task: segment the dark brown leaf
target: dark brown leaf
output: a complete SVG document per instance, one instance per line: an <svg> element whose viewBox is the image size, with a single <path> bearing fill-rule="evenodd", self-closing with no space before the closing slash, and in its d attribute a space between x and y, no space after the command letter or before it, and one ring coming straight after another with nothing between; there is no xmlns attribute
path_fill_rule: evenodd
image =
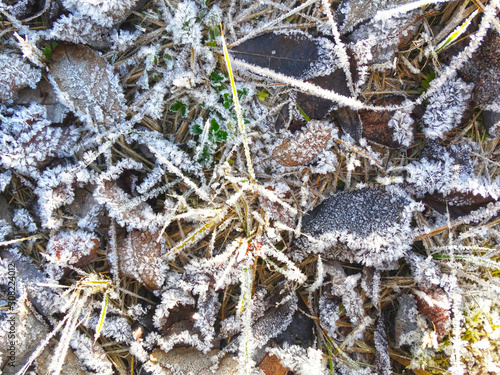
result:
<svg viewBox="0 0 500 375"><path fill-rule="evenodd" d="M445 214L449 213L450 217L453 219L470 214L471 212L487 206L488 204L497 201L490 196L484 197L479 194L475 195L469 192L465 193L455 191L447 195L446 197L438 193L430 194L426 194L422 200L427 205L437 211L441 214Z"/></svg>
<svg viewBox="0 0 500 375"><path fill-rule="evenodd" d="M296 95L296 104L307 116L310 120L321 120L329 113L335 103L329 100L304 93L299 91ZM330 90L345 96L350 96L350 92L345 74L341 69L337 69L332 73L326 76L316 77L306 81L325 89ZM283 129L290 119L288 129L293 132L301 129L305 126L306 122L300 111L296 110L292 119L288 118L289 114L289 110L288 106L284 106L275 125L276 130Z"/></svg>
<svg viewBox="0 0 500 375"><path fill-rule="evenodd" d="M402 146L397 140L395 140L393 135L394 129L389 126L389 122L393 117L396 111L382 111L358 110L362 125L362 135L367 139L376 143L393 148L398 148ZM400 105L405 99L403 96L395 95L393 96L388 96L375 101L373 104L377 106L391 106ZM411 139L415 132L415 121L413 124Z"/></svg>
<svg viewBox="0 0 500 375"><path fill-rule="evenodd" d="M297 32L289 35L284 34L270 33L263 34L242 43L236 46L231 49L231 54L236 58L257 66L270 69L285 75L301 79L310 68L312 63L316 62L319 56L319 50L317 42L311 37L306 34L301 32Z"/></svg>
<svg viewBox="0 0 500 375"><path fill-rule="evenodd" d="M344 133L349 135L357 142L361 138L362 128L360 119L358 111L352 109L348 107L342 107L332 113L332 117L336 120L336 124L341 128Z"/></svg>
<svg viewBox="0 0 500 375"><path fill-rule="evenodd" d="M272 158L283 166L290 167L300 166L308 163L321 153L326 147L332 136L332 130L331 125L326 122L314 120L314 121L309 122L307 128L300 132L295 139L286 139L277 147L273 151Z"/></svg>
<svg viewBox="0 0 500 375"><path fill-rule="evenodd" d="M482 106L486 106L498 100L500 96L500 37L496 31L490 30L487 34L479 48L466 65L463 70L463 74L465 79L476 84L473 97L476 104Z"/></svg>
<svg viewBox="0 0 500 375"><path fill-rule="evenodd" d="M84 122L91 125L97 123L111 125L124 119L123 93L114 75L113 68L96 52L89 47L83 45L61 44L53 51L52 60L48 67L60 101L69 108Z"/></svg>

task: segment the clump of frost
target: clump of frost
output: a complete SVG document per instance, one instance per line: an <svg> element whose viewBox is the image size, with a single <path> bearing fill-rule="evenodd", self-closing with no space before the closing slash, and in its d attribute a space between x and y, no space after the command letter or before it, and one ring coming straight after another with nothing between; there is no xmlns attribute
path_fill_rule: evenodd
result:
<svg viewBox="0 0 500 375"><path fill-rule="evenodd" d="M117 316L106 316L100 334L105 337L110 338L118 342L122 342L128 344L133 340L132 330L130 325L126 318ZM87 328L94 329L98 326L100 318L96 313L89 319L84 321L84 323Z"/></svg>
<svg viewBox="0 0 500 375"><path fill-rule="evenodd" d="M71 265L75 265L82 262L82 260L89 259L94 255L99 246L100 240L92 233L82 230L65 230L57 233L50 238L47 244L45 256L52 262L47 265L47 272L53 279L58 279L63 276L64 268Z"/></svg>
<svg viewBox="0 0 500 375"><path fill-rule="evenodd" d="M3 192L9 184L11 180L12 174L12 172L8 170L9 171L3 172L5 173L0 173L0 192Z"/></svg>
<svg viewBox="0 0 500 375"><path fill-rule="evenodd" d="M22 208L14 210L14 214L12 219L14 224L21 230L25 230L31 233L35 232L37 230L37 226L32 217L26 209Z"/></svg>
<svg viewBox="0 0 500 375"><path fill-rule="evenodd" d="M11 233L12 229L11 225L5 220L4 219L0 219L0 241L2 241Z"/></svg>
<svg viewBox="0 0 500 375"><path fill-rule="evenodd" d="M327 174L335 171L338 164L337 156L331 150L326 150L317 156L316 162L310 167L311 172L321 174Z"/></svg>
<svg viewBox="0 0 500 375"><path fill-rule="evenodd" d="M436 144L431 144L425 151L424 156L419 160L413 162L406 166L406 170L408 174L406 180L410 184L407 190L421 198L426 194L431 194L438 193L445 197L453 193L470 193L484 197L492 197L497 200L500 196L500 180L496 180L490 181L483 177L474 176L471 155L473 151L473 145L464 142L462 143L453 145L448 149ZM461 197L456 197L449 200L448 204L452 205L464 203L460 201Z"/></svg>
<svg viewBox="0 0 500 375"><path fill-rule="evenodd" d="M87 369L91 371L90 374L109 375L114 374L113 367L102 347L95 343L87 336L78 331L74 331L70 344L77 356Z"/></svg>
<svg viewBox="0 0 500 375"><path fill-rule="evenodd" d="M71 156L75 145L80 133L78 129L72 126L64 128L52 126L46 117L46 110L44 106L35 103L27 107L17 107L8 109L0 106L0 148L2 152L0 163L5 169L14 169L23 174L36 178L40 176L38 168L42 166L52 157L64 157Z"/></svg>
<svg viewBox="0 0 500 375"><path fill-rule="evenodd" d="M15 99L19 90L28 86L35 88L37 83L41 79L41 74L40 70L23 61L22 57L18 55L5 53L0 53L0 101L6 101Z"/></svg>
<svg viewBox="0 0 500 375"><path fill-rule="evenodd" d="M409 100L406 100L401 103L401 105L409 109L402 110L397 110L389 121L388 126L393 129L393 139L401 145L405 147L409 147L413 142L413 127L414 121L411 115L411 109L408 105L412 102Z"/></svg>
<svg viewBox="0 0 500 375"><path fill-rule="evenodd" d="M202 32L201 25L197 22L198 8L195 2L190 0L186 0L178 4L174 15L167 26L167 30L173 32L173 40L175 44L191 44L195 47L201 46Z"/></svg>
<svg viewBox="0 0 500 375"><path fill-rule="evenodd" d="M468 84L460 78L453 79L453 76L433 94L429 99L429 103L422 118L422 122L424 126L423 132L427 138L433 139L444 138L445 134L459 124L462 118L464 111L467 109L469 100L471 97L474 84Z"/></svg>
<svg viewBox="0 0 500 375"><path fill-rule="evenodd" d="M324 257L361 263L368 266L381 267L387 266L391 262L402 257L410 247L414 236L414 231L411 226L412 212L423 209L422 205L412 200L406 192L396 186L390 186L385 188L365 188L348 192L341 192L327 199L303 218L302 231L306 236L299 238L297 242L303 252L323 253Z"/></svg>
<svg viewBox="0 0 500 375"><path fill-rule="evenodd" d="M62 2L65 8L72 12L75 16L83 18L86 17L90 17L95 24L110 28L127 17L138 0L108 0L104 1L84 0L63 0Z"/></svg>

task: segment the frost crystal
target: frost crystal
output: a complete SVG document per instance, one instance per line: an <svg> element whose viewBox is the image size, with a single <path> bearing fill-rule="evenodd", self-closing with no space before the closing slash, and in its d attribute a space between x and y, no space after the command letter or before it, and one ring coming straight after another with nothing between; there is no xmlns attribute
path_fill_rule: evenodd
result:
<svg viewBox="0 0 500 375"><path fill-rule="evenodd" d="M448 79L445 84L440 87L429 99L429 103L423 116L422 121L424 125L424 134L431 139L444 138L445 134L459 124L466 109L473 90L474 84L467 84L460 78Z"/></svg>
<svg viewBox="0 0 500 375"><path fill-rule="evenodd" d="M138 0L109 0L105 1L83 0L62 0L64 7L69 10L75 15L79 17L90 17L96 24L107 27L111 27L121 20L125 19L137 1Z"/></svg>
<svg viewBox="0 0 500 375"><path fill-rule="evenodd" d="M35 88L37 83L41 77L41 71L24 62L21 56L12 54L0 53L0 101L8 101L16 98L19 90L28 86Z"/></svg>
<svg viewBox="0 0 500 375"><path fill-rule="evenodd" d="M21 173L37 178L39 174L38 168L44 165L53 157L60 157L71 156L73 148L80 134L79 130L72 126L66 128L50 126L51 124L46 118L46 108L38 104L33 104L27 108L7 109L0 107L0 148L2 152L0 164L9 169L15 169Z"/></svg>
<svg viewBox="0 0 500 375"><path fill-rule="evenodd" d="M17 227L23 230L25 230L31 233L36 231L37 230L37 226L33 219L29 213L26 209L22 208L23 209L18 209L14 210L14 215L12 220Z"/></svg>
<svg viewBox="0 0 500 375"><path fill-rule="evenodd" d="M347 192L343 192L329 198L303 218L303 232L308 237L301 237L298 242L299 246L305 251L325 254L325 257L358 262L370 266L380 267L400 258L409 249L413 239L413 230L410 225L413 211L421 209L421 205L413 201L405 192L398 188L392 187L386 189L382 188L368 188Z"/></svg>

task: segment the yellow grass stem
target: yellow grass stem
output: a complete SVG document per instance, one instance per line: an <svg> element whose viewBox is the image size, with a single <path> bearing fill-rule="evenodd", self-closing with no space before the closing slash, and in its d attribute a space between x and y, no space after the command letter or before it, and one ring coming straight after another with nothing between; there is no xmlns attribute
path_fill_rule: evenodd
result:
<svg viewBox="0 0 500 375"><path fill-rule="evenodd" d="M224 56L230 80L233 97L234 108L236 113L238 125L241 135L243 139L243 143L245 155L247 162L247 167L249 175L250 181L252 184L255 180L255 174L248 144L248 141L241 106L239 102L238 94L236 88L229 55L222 28L222 24L220 24L222 42L223 44Z"/></svg>

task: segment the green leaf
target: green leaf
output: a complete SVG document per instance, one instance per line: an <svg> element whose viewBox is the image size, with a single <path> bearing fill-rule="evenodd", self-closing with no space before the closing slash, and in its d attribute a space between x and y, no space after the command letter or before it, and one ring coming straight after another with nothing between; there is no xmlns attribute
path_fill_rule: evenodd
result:
<svg viewBox="0 0 500 375"><path fill-rule="evenodd" d="M223 98L224 96L224 101L223 106L227 109L229 109L231 106L231 102L229 97L229 93L224 93Z"/></svg>
<svg viewBox="0 0 500 375"><path fill-rule="evenodd" d="M215 133L215 141L218 142L222 142L227 140L228 133L227 132L223 130L220 130Z"/></svg>
<svg viewBox="0 0 500 375"><path fill-rule="evenodd" d="M186 117L187 109L186 104L178 100L169 107L169 110L173 112L181 111L180 112L182 117Z"/></svg>
<svg viewBox="0 0 500 375"><path fill-rule="evenodd" d="M194 124L191 128L191 134L196 135L200 135L202 133L202 129L199 124Z"/></svg>
<svg viewBox="0 0 500 375"><path fill-rule="evenodd" d="M264 101L270 96L269 93L265 92L259 92L257 93L257 97L260 101Z"/></svg>
<svg viewBox="0 0 500 375"><path fill-rule="evenodd" d="M307 122L311 121L310 120L310 119L307 115L297 103L296 106L299 111L306 121Z"/></svg>
<svg viewBox="0 0 500 375"><path fill-rule="evenodd" d="M207 45L205 46L212 47L217 47L217 42L215 41L212 41L204 43Z"/></svg>
<svg viewBox="0 0 500 375"><path fill-rule="evenodd" d="M212 133L214 133L218 131L220 127L216 120L215 119L211 119L210 125L211 124L209 131Z"/></svg>

